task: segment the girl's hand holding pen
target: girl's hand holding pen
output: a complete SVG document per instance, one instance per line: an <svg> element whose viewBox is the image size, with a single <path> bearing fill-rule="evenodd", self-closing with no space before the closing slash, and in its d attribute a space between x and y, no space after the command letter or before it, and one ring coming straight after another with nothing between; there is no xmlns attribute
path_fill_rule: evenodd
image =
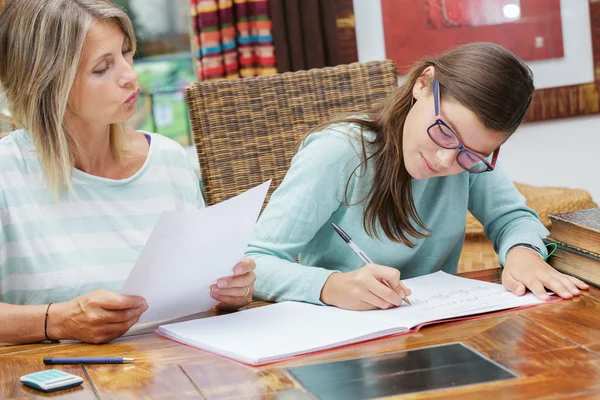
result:
<svg viewBox="0 0 600 400"><path fill-rule="evenodd" d="M411 291L400 280L400 271L394 268L370 263L355 271L334 273L327 280L321 292L321 301L325 304L352 310L364 310L387 309L400 306L404 298L410 295ZM383 283L387 281L389 286Z"/></svg>

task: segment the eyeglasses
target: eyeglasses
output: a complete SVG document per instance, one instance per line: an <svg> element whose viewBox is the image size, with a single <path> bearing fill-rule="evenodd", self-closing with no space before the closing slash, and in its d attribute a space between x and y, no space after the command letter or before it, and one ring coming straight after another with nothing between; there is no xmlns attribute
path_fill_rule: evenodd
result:
<svg viewBox="0 0 600 400"><path fill-rule="evenodd" d="M445 149L459 149L460 151L456 158L457 163L465 170L471 173L481 173L494 170L495 165L498 157L500 148L496 149L493 154L491 164L485 158L474 151L464 146L457 134L449 124L444 121L440 113L440 103L441 99L439 83L437 79L434 79L433 87L435 112L436 118L435 122L428 127L427 132L431 140L439 146Z"/></svg>

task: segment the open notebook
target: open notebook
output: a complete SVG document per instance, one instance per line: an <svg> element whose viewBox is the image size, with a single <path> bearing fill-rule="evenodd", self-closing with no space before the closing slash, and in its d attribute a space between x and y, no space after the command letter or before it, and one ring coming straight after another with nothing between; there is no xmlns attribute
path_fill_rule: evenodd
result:
<svg viewBox="0 0 600 400"><path fill-rule="evenodd" d="M461 317L544 303L530 293L519 297L505 290L502 285L463 278L441 272L402 281L413 291L410 297L411 305L403 304L395 309L370 311L352 311L331 307L289 301L246 310L225 315L160 326L157 333L170 339L252 365L258 365L290 358L296 356L389 335L410 332L425 324Z"/></svg>

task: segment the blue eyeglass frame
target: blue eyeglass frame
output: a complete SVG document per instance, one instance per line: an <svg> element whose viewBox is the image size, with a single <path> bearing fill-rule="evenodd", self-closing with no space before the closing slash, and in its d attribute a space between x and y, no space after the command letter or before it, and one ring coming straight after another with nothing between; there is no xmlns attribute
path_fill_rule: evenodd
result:
<svg viewBox="0 0 600 400"><path fill-rule="evenodd" d="M440 85L438 79L434 78L433 86L434 98L434 105L436 120L427 129L427 134L434 143L440 147L446 149L459 149L460 151L456 157L456 161L462 168L470 173L481 173L493 171L500 151L500 146L493 152L491 164L483 157L473 150L465 146L456 132L442 117L440 107L441 102ZM429 130L439 125L443 125L454 135L458 143L456 146L448 146L440 144L435 140ZM468 153L474 156L484 162L487 168L483 170L472 170L463 166L459 160L459 158L462 153Z"/></svg>

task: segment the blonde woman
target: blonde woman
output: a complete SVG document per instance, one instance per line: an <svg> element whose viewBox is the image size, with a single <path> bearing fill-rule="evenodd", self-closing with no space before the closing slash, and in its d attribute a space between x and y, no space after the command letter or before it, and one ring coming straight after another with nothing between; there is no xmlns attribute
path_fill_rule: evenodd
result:
<svg viewBox="0 0 600 400"><path fill-rule="evenodd" d="M125 13L109 0L10 0L0 15L0 81L6 94L13 117L24 129L14 132L0 142L0 343L24 343L46 340L73 339L95 343L106 342L122 335L136 322L148 306L143 298L117 294L162 211L185 210L203 206L198 181L186 160L186 153L177 143L156 134L126 130L123 123L133 116L140 88L132 65L136 42L131 22ZM223 278L211 287L212 296L225 308L238 308L250 303L255 281L253 261L243 260L235 268L232 276Z"/></svg>

